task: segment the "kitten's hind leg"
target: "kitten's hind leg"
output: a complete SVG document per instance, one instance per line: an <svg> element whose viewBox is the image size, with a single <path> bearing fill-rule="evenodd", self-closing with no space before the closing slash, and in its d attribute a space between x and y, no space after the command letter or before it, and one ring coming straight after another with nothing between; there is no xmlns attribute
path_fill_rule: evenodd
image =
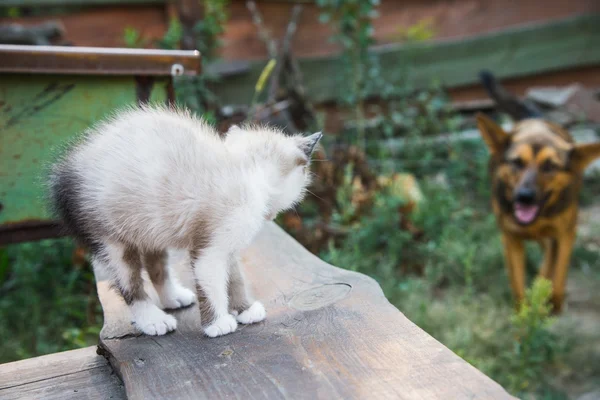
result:
<svg viewBox="0 0 600 400"><path fill-rule="evenodd" d="M249 324L259 322L265 319L266 313L264 306L258 301L254 301L248 292L244 274L237 257L231 257L229 265L229 281L228 285L229 307L233 315L235 315L238 322L244 324Z"/></svg>
<svg viewBox="0 0 600 400"><path fill-rule="evenodd" d="M144 289L143 284L143 279L141 275L143 266L140 252L136 247L120 244L111 243L105 245L104 250L106 261L110 268L114 284L120 292L131 311L134 325L144 333L150 335L162 335L175 329L177 324L176 319L159 308L151 301Z"/></svg>
<svg viewBox="0 0 600 400"><path fill-rule="evenodd" d="M201 320L204 331L207 336L212 337L222 336L235 331L237 328L237 323L234 317L228 311L228 298L227 291L228 269L228 262L229 256L221 251L217 248L207 248L200 251L192 251L190 254L196 278L197 296L201 314Z"/></svg>
<svg viewBox="0 0 600 400"><path fill-rule="evenodd" d="M175 272L167 262L167 251L146 251L143 255L144 265L148 272L150 278L159 296L161 304L164 309L175 309L188 306L194 302L195 298L195 294L190 290L181 285L178 281Z"/></svg>

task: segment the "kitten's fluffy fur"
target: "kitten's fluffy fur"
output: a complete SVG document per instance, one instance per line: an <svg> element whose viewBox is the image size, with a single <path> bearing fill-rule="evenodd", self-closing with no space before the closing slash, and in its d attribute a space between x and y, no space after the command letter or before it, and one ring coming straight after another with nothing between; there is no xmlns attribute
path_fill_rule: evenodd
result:
<svg viewBox="0 0 600 400"><path fill-rule="evenodd" d="M223 139L206 123L181 111L146 107L126 110L93 128L53 166L50 181L51 202L69 230L92 250L94 264L110 270L115 285L131 309L135 325L145 334L160 335L176 328L176 319L159 308L176 308L190 305L196 296L178 282L166 262L166 249L171 248L189 249L195 274L198 299L205 334L214 337L236 331L237 322L248 324L265 319L264 305L250 298L237 257L238 253L250 244L265 222L300 201L310 180L308 167L313 149L321 137L320 132L308 137L288 136L274 129L259 127L233 127ZM162 303L156 306L143 290L141 268L146 268Z"/></svg>

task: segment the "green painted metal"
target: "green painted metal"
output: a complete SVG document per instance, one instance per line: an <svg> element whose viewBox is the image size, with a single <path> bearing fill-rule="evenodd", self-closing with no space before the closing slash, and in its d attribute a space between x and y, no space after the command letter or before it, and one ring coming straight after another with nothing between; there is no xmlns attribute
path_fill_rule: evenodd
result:
<svg viewBox="0 0 600 400"><path fill-rule="evenodd" d="M478 83L478 72L482 69L491 69L499 78L513 78L586 66L600 65L600 14L574 17L558 21L515 28L461 40L430 42L411 46L389 45L374 50L380 55L382 76L389 82L395 82L400 72L404 72L410 83L416 88L428 86L435 78L449 88ZM311 100L317 103L335 100L338 93L340 64L337 55L317 58L305 58L299 60L308 94ZM254 85L267 61L251 63L247 72L225 78L216 86L216 93L225 104L249 104L253 95Z"/></svg>
<svg viewBox="0 0 600 400"><path fill-rule="evenodd" d="M118 76L20 75L0 75L0 204L0 225L47 220L49 216L44 200L43 180L47 167L59 153L62 147L80 133L118 108L137 104L136 93L136 83L133 77ZM169 78L155 81L150 100L151 103L164 103L167 99L166 86Z"/></svg>

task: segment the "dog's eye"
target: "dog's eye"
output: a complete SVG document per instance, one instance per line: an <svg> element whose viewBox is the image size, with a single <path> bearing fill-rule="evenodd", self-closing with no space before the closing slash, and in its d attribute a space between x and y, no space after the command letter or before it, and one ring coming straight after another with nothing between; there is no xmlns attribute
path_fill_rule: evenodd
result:
<svg viewBox="0 0 600 400"><path fill-rule="evenodd" d="M558 169L558 166L556 164L549 160L547 160L541 165L540 170L541 168L542 172L548 173L553 172Z"/></svg>
<svg viewBox="0 0 600 400"><path fill-rule="evenodd" d="M509 160L510 164L517 169L522 169L525 165L525 164L522 159L518 158L514 158L514 159Z"/></svg>

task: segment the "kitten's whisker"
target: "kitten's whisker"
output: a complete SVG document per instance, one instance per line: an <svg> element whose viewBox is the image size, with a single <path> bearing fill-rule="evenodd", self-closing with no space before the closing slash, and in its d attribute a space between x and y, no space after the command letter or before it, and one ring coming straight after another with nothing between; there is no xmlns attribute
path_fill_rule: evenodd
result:
<svg viewBox="0 0 600 400"><path fill-rule="evenodd" d="M322 201L325 202L325 200L314 193L308 189L305 189L306 191Z"/></svg>
<svg viewBox="0 0 600 400"><path fill-rule="evenodd" d="M322 179L321 176L320 176L315 173L311 171L311 173L310 171L311 175L317 178Z"/></svg>

